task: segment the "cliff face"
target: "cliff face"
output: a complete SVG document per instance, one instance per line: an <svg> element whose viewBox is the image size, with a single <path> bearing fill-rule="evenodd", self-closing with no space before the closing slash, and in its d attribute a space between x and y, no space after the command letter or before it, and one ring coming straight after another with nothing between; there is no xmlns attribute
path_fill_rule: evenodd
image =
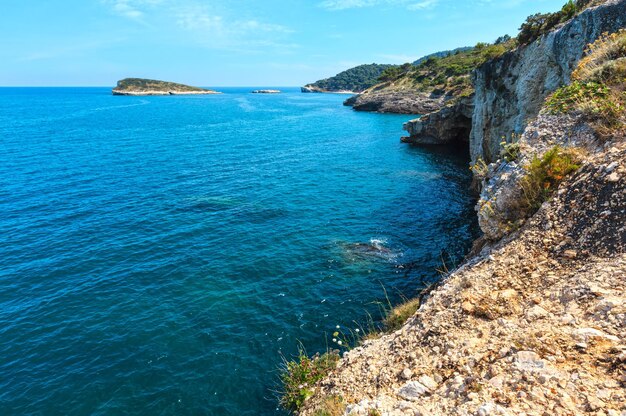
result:
<svg viewBox="0 0 626 416"><path fill-rule="evenodd" d="M428 114L418 119L410 121L404 124L403 129L409 133L409 137L403 137L402 141L406 143L415 144L444 144L467 143L469 138L474 107L473 96L458 100L455 104L443 107L439 110Z"/></svg>
<svg viewBox="0 0 626 416"><path fill-rule="evenodd" d="M582 56L587 45L593 42L604 32L611 33L626 26L626 0L610 0L604 5L586 10L559 29L551 32L529 45L508 53L497 59L486 63L475 72L474 81L476 93L470 140L470 152L473 163L480 158L487 163L495 161L498 157L503 137L509 137L513 133L520 134L531 120L537 116L546 97L560 86L569 82L571 73Z"/></svg>

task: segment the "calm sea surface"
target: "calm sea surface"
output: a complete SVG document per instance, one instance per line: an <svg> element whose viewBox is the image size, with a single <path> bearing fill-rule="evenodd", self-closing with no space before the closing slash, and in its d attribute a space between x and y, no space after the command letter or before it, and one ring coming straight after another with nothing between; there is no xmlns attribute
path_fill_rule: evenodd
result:
<svg viewBox="0 0 626 416"><path fill-rule="evenodd" d="M248 89L223 89L224 95L195 97L113 97L106 88L66 89L4 89L0 91L0 415L277 415L275 394L281 357L294 355L301 341L310 353L326 349L327 335L339 324L345 331L366 324L368 312L377 320L386 292L392 304L417 294L425 283L437 279L442 256L449 262L461 259L476 234L466 157L444 151L413 148L399 143L402 123L412 117L358 113L340 105L345 96L304 94L290 88L282 95L251 95Z"/></svg>

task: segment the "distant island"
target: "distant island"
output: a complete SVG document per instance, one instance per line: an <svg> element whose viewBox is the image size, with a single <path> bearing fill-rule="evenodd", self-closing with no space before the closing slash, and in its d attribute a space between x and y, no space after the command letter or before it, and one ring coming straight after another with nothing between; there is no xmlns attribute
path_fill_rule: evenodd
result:
<svg viewBox="0 0 626 416"><path fill-rule="evenodd" d="M336 76L321 80L314 83L306 85L300 89L304 93L323 93L327 92L338 93L359 93L377 84L378 79L385 70L395 66L384 64L374 64L362 65L349 69L338 74Z"/></svg>
<svg viewBox="0 0 626 416"><path fill-rule="evenodd" d="M126 78L118 82L116 87L112 91L113 95L139 96L158 95L193 95L216 94L220 94L219 92L186 85L177 83L156 80L135 78Z"/></svg>
<svg viewBox="0 0 626 416"><path fill-rule="evenodd" d="M280 90L270 89L262 89L260 90L255 90L251 92L254 94L278 94L282 92Z"/></svg>

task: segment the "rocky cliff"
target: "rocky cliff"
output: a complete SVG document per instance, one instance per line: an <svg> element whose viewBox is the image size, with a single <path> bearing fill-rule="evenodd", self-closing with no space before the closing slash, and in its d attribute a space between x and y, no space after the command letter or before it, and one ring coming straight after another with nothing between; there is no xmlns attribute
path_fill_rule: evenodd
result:
<svg viewBox="0 0 626 416"><path fill-rule="evenodd" d="M505 53L500 57L488 61L472 73L475 92L471 121L463 127L469 132L470 151L472 162L480 160L488 164L498 159L501 149L501 143L515 134L520 134L528 124L537 116L546 97L560 86L569 82L571 73L585 51L586 46L606 32L612 33L626 25L626 2L619 0L611 0L600 6L587 9L567 23L530 44ZM405 127L410 136L403 141L415 144L448 144L460 129L459 123L466 119L467 105L441 108L442 114L436 113L408 122Z"/></svg>
<svg viewBox="0 0 626 416"><path fill-rule="evenodd" d="M474 73L475 98L475 110L473 115L470 139L470 153L473 162L481 158L487 163L495 161L498 157L503 137L509 137L513 133L521 133L530 121L537 116L547 95L570 81L570 75L583 54L587 45L593 42L604 32L611 33L626 26L626 2L621 0L611 0L601 6L588 9L561 27L547 34L531 44L505 54L500 58L487 62Z"/></svg>
<svg viewBox="0 0 626 416"><path fill-rule="evenodd" d="M587 46L603 33L626 27L626 0L610 0L598 7L590 8L562 26L531 43L482 66L475 74L476 94L473 102L447 106L405 126L423 144L457 141L461 125L472 128L469 144L482 191L477 210L481 227L485 234L463 265L448 275L401 330L368 340L343 355L336 368L315 387L315 393L300 411L301 415L509 415L579 415L626 416L626 122L624 89L626 84L626 32L609 39L613 46L597 48L602 59L589 64L596 80L613 78L612 88L599 94L577 95L571 108L554 113L545 105L548 94L569 81ZM596 108L616 109L607 130L603 113ZM503 148L500 143L514 131L517 142ZM611 107L599 107L611 93L616 100ZM541 198L531 203L528 183Z"/></svg>
<svg viewBox="0 0 626 416"><path fill-rule="evenodd" d="M403 125L403 129L409 133L409 137L403 137L402 141L406 143L415 144L424 144L428 145L468 143L470 134L472 117L474 109L474 101L473 95L461 99L450 105L443 106L436 111L427 114L418 119L407 122Z"/></svg>

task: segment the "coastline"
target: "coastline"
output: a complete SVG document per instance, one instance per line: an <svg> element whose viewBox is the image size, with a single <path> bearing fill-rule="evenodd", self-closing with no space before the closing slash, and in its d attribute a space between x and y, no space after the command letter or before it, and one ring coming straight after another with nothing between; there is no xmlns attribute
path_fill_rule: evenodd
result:
<svg viewBox="0 0 626 416"><path fill-rule="evenodd" d="M626 229L626 150L624 113L617 113L610 128L600 123L594 113L585 113L596 100L554 111L555 91L566 94L575 70L594 74L586 65L612 69L624 57L594 52L608 50L626 37L626 14L626 0L612 0L593 5L530 42L483 63L471 76L475 93L463 102L447 105L404 125L410 136L402 141L423 146L463 142L470 150L475 181L481 193L476 209L483 234L464 263L422 296L426 299L401 329L390 333L372 333L352 349L332 351L312 361L321 366L333 356L338 362L327 364L326 375L302 393L305 397L298 415L435 415L569 415L587 413L606 416L626 415ZM607 90L623 91L623 80L618 75Z"/></svg>

